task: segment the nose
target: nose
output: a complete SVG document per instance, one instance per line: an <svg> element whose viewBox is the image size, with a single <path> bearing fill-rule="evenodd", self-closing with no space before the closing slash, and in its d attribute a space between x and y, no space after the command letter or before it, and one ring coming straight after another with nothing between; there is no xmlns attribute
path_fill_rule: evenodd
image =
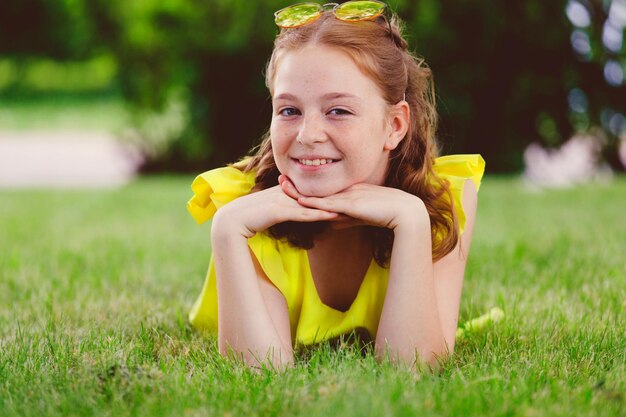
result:
<svg viewBox="0 0 626 417"><path fill-rule="evenodd" d="M320 117L313 114L309 114L302 118L302 123L300 126L296 139L300 143L304 145L311 145L317 143L325 142L327 139L327 135L324 128L324 124Z"/></svg>

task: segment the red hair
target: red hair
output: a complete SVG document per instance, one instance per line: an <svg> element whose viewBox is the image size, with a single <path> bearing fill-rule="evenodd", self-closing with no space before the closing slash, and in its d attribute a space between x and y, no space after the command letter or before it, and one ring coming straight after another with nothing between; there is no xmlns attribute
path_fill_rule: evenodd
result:
<svg viewBox="0 0 626 417"><path fill-rule="evenodd" d="M271 94L276 69L283 54L313 44L336 48L349 56L364 74L374 81L381 91L386 102L390 105L406 100L410 108L410 124L406 136L391 153L385 185L403 190L419 197L424 203L428 211L431 223L433 261L440 259L455 248L458 241L459 232L451 194L447 182L440 179L433 170L433 164L438 152L435 136L437 121L434 88L431 71L424 62L409 51L396 16L390 21L391 33L387 22L373 21L345 22L335 18L331 12L325 12L318 20L300 27L282 30L275 40L274 49L266 69L266 84ZM273 158L270 136L268 131L252 157L233 165L246 172L256 171L256 183L253 192L276 185L279 173ZM270 233L277 238L286 237L295 247L312 248L314 237L325 225L287 222L270 227ZM389 229L371 228L375 259L381 265L387 265L390 257L394 233Z"/></svg>

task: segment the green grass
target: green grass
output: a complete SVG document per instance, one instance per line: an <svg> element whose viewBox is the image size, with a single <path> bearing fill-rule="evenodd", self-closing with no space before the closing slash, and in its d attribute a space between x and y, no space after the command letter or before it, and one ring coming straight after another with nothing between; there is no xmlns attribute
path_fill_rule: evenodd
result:
<svg viewBox="0 0 626 417"><path fill-rule="evenodd" d="M211 416L283 415L288 416L375 416L379 415L434 416L617 416L626 414L626 210L626 178L620 178L612 184L536 194L528 192L513 178L487 178L481 188L479 213L467 271L460 320L471 318L497 305L505 310L506 318L494 326L471 334L458 344L456 353L439 374L413 373L376 362L370 354L362 358L354 348L332 350L322 345L284 374L267 371L254 373L217 355L214 338L193 331L186 322L186 313L200 290L210 253L208 226L198 227L184 210L191 178L144 178L122 189L101 191L0 191L0 416L76 415Z"/></svg>

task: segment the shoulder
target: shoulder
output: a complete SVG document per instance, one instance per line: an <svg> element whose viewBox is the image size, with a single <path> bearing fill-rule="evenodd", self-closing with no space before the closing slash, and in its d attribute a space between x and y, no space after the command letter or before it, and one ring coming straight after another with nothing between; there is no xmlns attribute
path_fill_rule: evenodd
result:
<svg viewBox="0 0 626 417"><path fill-rule="evenodd" d="M464 229L466 230L473 226L474 220L476 216L477 207L478 201L478 188L472 180L466 179L463 186L463 192L461 198L461 206L464 212L465 220Z"/></svg>
<svg viewBox="0 0 626 417"><path fill-rule="evenodd" d="M446 179L451 182L451 186L455 186L459 188L464 188L466 180L471 179L477 190L480 188L481 181L484 173L486 163L480 154L458 154L456 155L449 155L436 158L433 168L436 174L440 177Z"/></svg>
<svg viewBox="0 0 626 417"><path fill-rule="evenodd" d="M239 197L248 194L255 184L255 172L244 172L232 166L227 166L204 172L196 177L191 186L193 195L187 203L187 209L194 219L199 223L203 223L213 217L216 211L225 204Z"/></svg>
<svg viewBox="0 0 626 417"><path fill-rule="evenodd" d="M473 222L475 216L477 203L477 193L480 188L485 169L485 162L481 155L475 154L461 154L457 155L450 155L436 158L434 166L434 172L442 179L447 181L452 195L461 233L465 230L466 222Z"/></svg>

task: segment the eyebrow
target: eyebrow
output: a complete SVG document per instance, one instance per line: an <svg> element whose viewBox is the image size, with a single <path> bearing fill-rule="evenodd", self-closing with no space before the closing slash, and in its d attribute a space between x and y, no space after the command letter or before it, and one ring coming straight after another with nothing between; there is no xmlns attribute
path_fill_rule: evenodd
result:
<svg viewBox="0 0 626 417"><path fill-rule="evenodd" d="M359 99L359 97L355 95L349 93L339 92L332 92L334 93L329 93L322 96L322 98L327 100L330 99L344 98ZM297 100L296 96L288 93L282 93L272 99L277 100L282 100L280 99L289 100Z"/></svg>

